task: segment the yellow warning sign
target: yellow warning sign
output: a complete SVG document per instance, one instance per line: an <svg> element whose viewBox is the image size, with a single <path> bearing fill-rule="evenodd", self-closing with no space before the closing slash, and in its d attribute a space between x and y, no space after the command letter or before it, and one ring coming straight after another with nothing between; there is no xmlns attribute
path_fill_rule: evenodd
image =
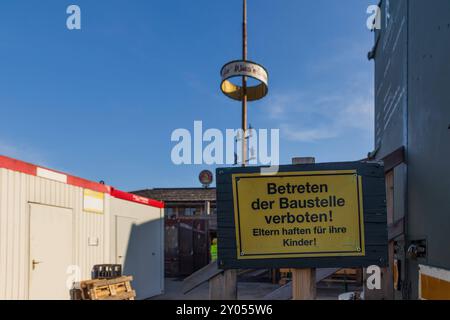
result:
<svg viewBox="0 0 450 320"><path fill-rule="evenodd" d="M344 171L286 172L271 176L267 176L259 174L233 174L233 193L236 228L237 252L238 259L254 259L353 256L365 256L364 233L364 225L361 178L356 171L350 170Z"/></svg>

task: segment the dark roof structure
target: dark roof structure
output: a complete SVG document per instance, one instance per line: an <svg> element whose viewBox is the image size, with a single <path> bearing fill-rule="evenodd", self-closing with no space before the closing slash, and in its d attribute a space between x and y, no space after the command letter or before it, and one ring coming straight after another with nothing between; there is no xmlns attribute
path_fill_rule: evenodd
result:
<svg viewBox="0 0 450 320"><path fill-rule="evenodd" d="M216 188L157 188L153 189L149 189L130 192L132 193L141 196L165 202L189 202L212 201L216 201Z"/></svg>

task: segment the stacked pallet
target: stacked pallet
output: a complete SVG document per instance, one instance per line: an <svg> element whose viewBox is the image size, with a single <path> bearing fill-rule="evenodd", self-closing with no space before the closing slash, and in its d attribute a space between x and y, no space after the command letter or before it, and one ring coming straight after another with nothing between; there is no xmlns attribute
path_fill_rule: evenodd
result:
<svg viewBox="0 0 450 320"><path fill-rule="evenodd" d="M130 276L124 276L119 278L109 279L99 279L93 280L83 281L76 285L77 289L72 294L72 299L79 300L134 300L136 296L136 292L131 288L131 281L134 279Z"/></svg>

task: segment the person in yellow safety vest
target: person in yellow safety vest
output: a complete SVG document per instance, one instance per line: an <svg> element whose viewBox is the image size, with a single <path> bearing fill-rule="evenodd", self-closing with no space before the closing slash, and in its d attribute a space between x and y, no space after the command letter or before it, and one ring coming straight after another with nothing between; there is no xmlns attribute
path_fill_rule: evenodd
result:
<svg viewBox="0 0 450 320"><path fill-rule="evenodd" d="M217 238L214 238L212 241L210 248L211 263L212 262L217 260Z"/></svg>

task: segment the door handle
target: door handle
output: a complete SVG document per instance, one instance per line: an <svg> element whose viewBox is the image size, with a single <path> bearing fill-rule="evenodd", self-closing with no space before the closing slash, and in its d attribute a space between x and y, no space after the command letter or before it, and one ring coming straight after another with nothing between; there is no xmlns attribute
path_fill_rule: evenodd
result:
<svg viewBox="0 0 450 320"><path fill-rule="evenodd" d="M36 266L37 265L43 263L41 261L37 261L33 259L32 262L32 270L35 270Z"/></svg>

